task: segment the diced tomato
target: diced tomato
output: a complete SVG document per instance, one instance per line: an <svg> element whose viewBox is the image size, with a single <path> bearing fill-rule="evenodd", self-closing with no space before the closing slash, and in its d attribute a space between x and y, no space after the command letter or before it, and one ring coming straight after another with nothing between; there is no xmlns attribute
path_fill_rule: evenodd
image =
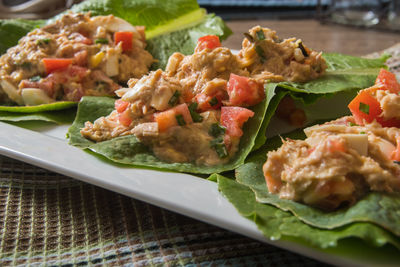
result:
<svg viewBox="0 0 400 267"><path fill-rule="evenodd" d="M213 49L221 46L221 44L218 36L214 35L208 35L206 36L200 37L198 40L197 47L196 45L195 51L197 51L197 52L207 48L209 49Z"/></svg>
<svg viewBox="0 0 400 267"><path fill-rule="evenodd" d="M400 120L395 118L390 118L392 119L385 120L381 117L378 117L377 120L377 122L381 124L384 127L395 127L400 128Z"/></svg>
<svg viewBox="0 0 400 267"><path fill-rule="evenodd" d="M379 84L383 85L382 89L387 90L388 90L392 93L394 93L396 94L400 92L400 85L396 78L395 74L392 73L382 68L379 73L375 82L375 84Z"/></svg>
<svg viewBox="0 0 400 267"><path fill-rule="evenodd" d="M65 74L69 79L81 80L82 79L89 73L87 68L73 65L70 66L70 67L66 69Z"/></svg>
<svg viewBox="0 0 400 267"><path fill-rule="evenodd" d="M129 105L130 103L121 99L119 99L115 101L115 108L119 114L120 113L121 113L125 111Z"/></svg>
<svg viewBox="0 0 400 267"><path fill-rule="evenodd" d="M53 72L59 70L65 69L72 64L73 60L70 58L43 58L42 61L44 63L45 69L48 74Z"/></svg>
<svg viewBox="0 0 400 267"><path fill-rule="evenodd" d="M400 138L397 138L397 145L395 150L391 153L390 158L391 160L396 161L400 161Z"/></svg>
<svg viewBox="0 0 400 267"><path fill-rule="evenodd" d="M192 116L191 118L190 112L186 103L183 103L165 111L154 114L154 118L158 125L159 132L163 132L174 126L179 126L178 121L176 117L178 115L182 115L183 118L185 123L188 124L193 123Z"/></svg>
<svg viewBox="0 0 400 267"><path fill-rule="evenodd" d="M202 93L195 95L195 100L198 104L198 108L201 112L205 112L205 111L214 109L218 109L222 106L222 102L223 96L221 93L210 96L203 93Z"/></svg>
<svg viewBox="0 0 400 267"><path fill-rule="evenodd" d="M127 109L123 112L118 114L118 119L121 124L127 127L132 123L132 118L131 120L129 109Z"/></svg>
<svg viewBox="0 0 400 267"><path fill-rule="evenodd" d="M254 116L254 112L248 109L241 107L222 106L221 111L221 116L220 121L223 126L227 128L226 133L232 137L241 137L243 134L242 127L243 125L249 118Z"/></svg>
<svg viewBox="0 0 400 267"><path fill-rule="evenodd" d="M229 103L234 106L251 106L256 104L260 102L264 99L265 95L263 86L255 81L247 77L241 76L231 73L228 84L227 90L229 97Z"/></svg>
<svg viewBox="0 0 400 267"><path fill-rule="evenodd" d="M190 112L186 103L185 103L178 105L173 108L178 116L178 114L180 114L182 115L187 125L188 124L193 123L192 116L191 117Z"/></svg>
<svg viewBox="0 0 400 267"><path fill-rule="evenodd" d="M384 127L400 127L400 120L395 118L390 119L386 120L381 117L382 110L378 101L371 95L369 89L361 90L358 95L349 103L348 107L352 113L356 123L359 125L364 125L364 121L367 123L371 123L374 119Z"/></svg>
<svg viewBox="0 0 400 267"><path fill-rule="evenodd" d="M345 143L342 141L335 139L328 139L327 142L327 147L328 151L332 153L335 152L346 152L347 149Z"/></svg>
<svg viewBox="0 0 400 267"><path fill-rule="evenodd" d="M176 113L171 109L158 113L154 114L154 118L158 125L158 128L159 132L163 132L170 128L174 126L177 126L178 124L176 120Z"/></svg>
<svg viewBox="0 0 400 267"><path fill-rule="evenodd" d="M79 82L89 73L87 68L82 67L73 65L71 65L66 69L62 69L54 72L48 75L45 79L45 80L50 81L55 84L66 84L71 82L72 81Z"/></svg>
<svg viewBox="0 0 400 267"><path fill-rule="evenodd" d="M184 100L184 102L188 103L193 101L192 100L194 96L191 90L185 90L182 92L182 96Z"/></svg>
<svg viewBox="0 0 400 267"><path fill-rule="evenodd" d="M128 51L132 50L133 46L133 32L115 32L114 35L114 41L115 45L116 45L121 42L122 42L122 50L124 51Z"/></svg>
<svg viewBox="0 0 400 267"><path fill-rule="evenodd" d="M355 119L356 123L360 125L364 125L364 121L370 123L379 116L382 112L379 102L366 90L361 90L358 94L349 104L348 107L352 113ZM364 107L365 110L360 110L360 107Z"/></svg>

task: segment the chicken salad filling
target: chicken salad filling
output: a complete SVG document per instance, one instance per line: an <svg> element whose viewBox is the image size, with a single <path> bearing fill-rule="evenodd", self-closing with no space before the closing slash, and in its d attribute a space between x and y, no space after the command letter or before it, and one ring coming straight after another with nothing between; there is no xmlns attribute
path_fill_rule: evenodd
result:
<svg viewBox="0 0 400 267"><path fill-rule="evenodd" d="M90 14L68 13L53 23L32 31L22 38L16 46L10 48L0 59L0 81L2 102L13 102L19 105L34 105L45 104L60 100L77 101L84 95L113 95L114 91L121 87L119 83L126 83L131 77L140 77L148 72L150 66L154 61L152 55L145 50L146 45L144 31L144 27L134 26L123 20L112 15L91 17Z"/></svg>
<svg viewBox="0 0 400 267"><path fill-rule="evenodd" d="M280 198L297 201L329 211L353 204L371 191L376 191L389 193L400 192L400 129L397 124L397 118L392 116L385 118L383 114L391 114L394 103L388 104L384 101L379 101L380 96L389 96L393 99L397 98L392 92L397 89L399 85L394 75L382 69L374 86L363 90L350 102L349 107L353 115L345 117L320 125L315 125L304 130L307 137L305 140L285 140L280 148L267 154L267 160L263 167L264 175L269 192L273 194L278 194Z"/></svg>
<svg viewBox="0 0 400 267"><path fill-rule="evenodd" d="M236 56L228 48L222 47L217 36L210 36L200 37L194 54L186 56L180 53L174 53L169 59L165 71L159 70L153 71L139 79L130 79L128 83L129 87L117 90L116 94L122 98L115 102L115 109L110 115L100 118L93 122L86 122L85 127L81 129L81 134L88 139L99 142L126 135L134 135L141 141L150 146L157 157L168 162L194 162L198 165L216 165L226 163L237 151L240 138L243 134L242 125L255 114L250 108L264 100L265 96L264 84L267 76L252 75L246 66L240 52ZM270 73L267 80L278 82L285 78L281 75ZM248 32L255 35L257 31L266 34L272 30L255 27ZM317 61L319 65L325 66L324 60L320 57ZM312 76L303 79L311 79L316 77ZM319 75L323 75L323 66ZM308 75L302 73L298 75Z"/></svg>

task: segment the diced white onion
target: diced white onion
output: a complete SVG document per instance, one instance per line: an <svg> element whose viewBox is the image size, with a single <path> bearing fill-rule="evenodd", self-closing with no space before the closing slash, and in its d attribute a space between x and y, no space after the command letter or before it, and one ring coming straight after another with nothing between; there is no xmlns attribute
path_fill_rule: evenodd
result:
<svg viewBox="0 0 400 267"><path fill-rule="evenodd" d="M24 88L21 93L23 101L24 101L25 105L29 106L33 106L43 104L47 104L53 102L53 98L52 100L43 90L36 88Z"/></svg>

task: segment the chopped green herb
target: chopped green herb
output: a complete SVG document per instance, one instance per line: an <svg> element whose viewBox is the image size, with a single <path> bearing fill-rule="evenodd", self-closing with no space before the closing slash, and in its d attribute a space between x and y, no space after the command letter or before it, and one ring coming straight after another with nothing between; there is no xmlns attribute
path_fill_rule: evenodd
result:
<svg viewBox="0 0 400 267"><path fill-rule="evenodd" d="M352 122L351 123L350 121L349 126L358 126L358 125Z"/></svg>
<svg viewBox="0 0 400 267"><path fill-rule="evenodd" d="M23 69L30 70L31 69L32 65L30 62L24 62L20 65Z"/></svg>
<svg viewBox="0 0 400 267"><path fill-rule="evenodd" d="M107 82L103 81L96 81L95 83L96 85L95 90L100 91L104 91L108 90L109 86L109 84Z"/></svg>
<svg viewBox="0 0 400 267"><path fill-rule="evenodd" d="M299 42L298 45L298 46L302 52L305 57L308 57L309 56L305 48L302 43L303 42Z"/></svg>
<svg viewBox="0 0 400 267"><path fill-rule="evenodd" d="M47 38L43 38L45 39L41 39L37 40L37 45L45 45L50 43L51 39Z"/></svg>
<svg viewBox="0 0 400 267"><path fill-rule="evenodd" d="M367 104L360 102L359 105L359 110L364 113L368 115L369 115L369 109L371 107Z"/></svg>
<svg viewBox="0 0 400 267"><path fill-rule="evenodd" d="M177 103L181 94L178 90L176 91L175 91L173 95L171 97L168 103L171 106L175 106Z"/></svg>
<svg viewBox="0 0 400 267"><path fill-rule="evenodd" d="M55 94L56 96L55 98L57 101L61 101L62 100L64 96L64 92L62 84L61 85L58 91L57 90Z"/></svg>
<svg viewBox="0 0 400 267"><path fill-rule="evenodd" d="M220 158L224 158L228 156L228 154L225 144L219 144L214 147L214 148Z"/></svg>
<svg viewBox="0 0 400 267"><path fill-rule="evenodd" d="M198 105L198 103L196 102L194 102L190 104L188 108L192 118L193 122L199 122L203 121L203 117L198 113L196 112Z"/></svg>
<svg viewBox="0 0 400 267"><path fill-rule="evenodd" d="M214 137L218 137L225 134L226 128L221 125L218 123L213 123L210 128L209 130L209 134Z"/></svg>
<svg viewBox="0 0 400 267"><path fill-rule="evenodd" d="M265 51L261 48L262 47L257 45L255 48L255 49L257 53L260 58L261 63L264 63L265 59L266 60L264 52Z"/></svg>
<svg viewBox="0 0 400 267"><path fill-rule="evenodd" d="M256 32L256 33L258 40L265 40L265 36L263 30L260 30Z"/></svg>
<svg viewBox="0 0 400 267"><path fill-rule="evenodd" d="M41 76L37 75L38 76L34 76L30 78L30 81L35 82L37 82L41 80Z"/></svg>
<svg viewBox="0 0 400 267"><path fill-rule="evenodd" d="M245 38L249 40L249 41L253 43L256 41L254 39L249 33L245 32L244 34Z"/></svg>
<svg viewBox="0 0 400 267"><path fill-rule="evenodd" d="M177 121L178 125L182 126L186 125L186 123L182 114L179 114L175 116L175 117Z"/></svg>
<svg viewBox="0 0 400 267"><path fill-rule="evenodd" d="M365 131L361 131L360 134L366 134L366 132Z"/></svg>
<svg viewBox="0 0 400 267"><path fill-rule="evenodd" d="M219 102L217 98L215 97L213 97L209 102L210 105L213 106L217 105Z"/></svg>
<svg viewBox="0 0 400 267"><path fill-rule="evenodd" d="M108 39L104 38L100 38L95 40L95 44L108 44L109 43Z"/></svg>
<svg viewBox="0 0 400 267"><path fill-rule="evenodd" d="M220 158L224 158L228 156L227 150L225 145L223 141L223 137L221 136L215 139L210 141L210 147L211 147L215 150L217 154Z"/></svg>

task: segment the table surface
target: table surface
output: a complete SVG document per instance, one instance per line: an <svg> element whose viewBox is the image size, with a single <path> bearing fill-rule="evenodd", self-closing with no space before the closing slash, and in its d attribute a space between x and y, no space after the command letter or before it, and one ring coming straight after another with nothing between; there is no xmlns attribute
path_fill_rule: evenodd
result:
<svg viewBox="0 0 400 267"><path fill-rule="evenodd" d="M0 156L0 265L9 266L34 264L71 266L136 264L140 266L149 265L223 265L246 266L260 265L267 266L324 266L313 260L242 236L130 198L15 160ZM400 34L374 31L333 25L322 25L314 20L250 20L248 21L228 21L227 24L235 33L222 44L233 49L240 49L243 33L253 26L258 25L276 30L280 38L295 37L301 38L307 46L316 50L344 53L354 55L363 55L382 50L400 42Z"/></svg>

